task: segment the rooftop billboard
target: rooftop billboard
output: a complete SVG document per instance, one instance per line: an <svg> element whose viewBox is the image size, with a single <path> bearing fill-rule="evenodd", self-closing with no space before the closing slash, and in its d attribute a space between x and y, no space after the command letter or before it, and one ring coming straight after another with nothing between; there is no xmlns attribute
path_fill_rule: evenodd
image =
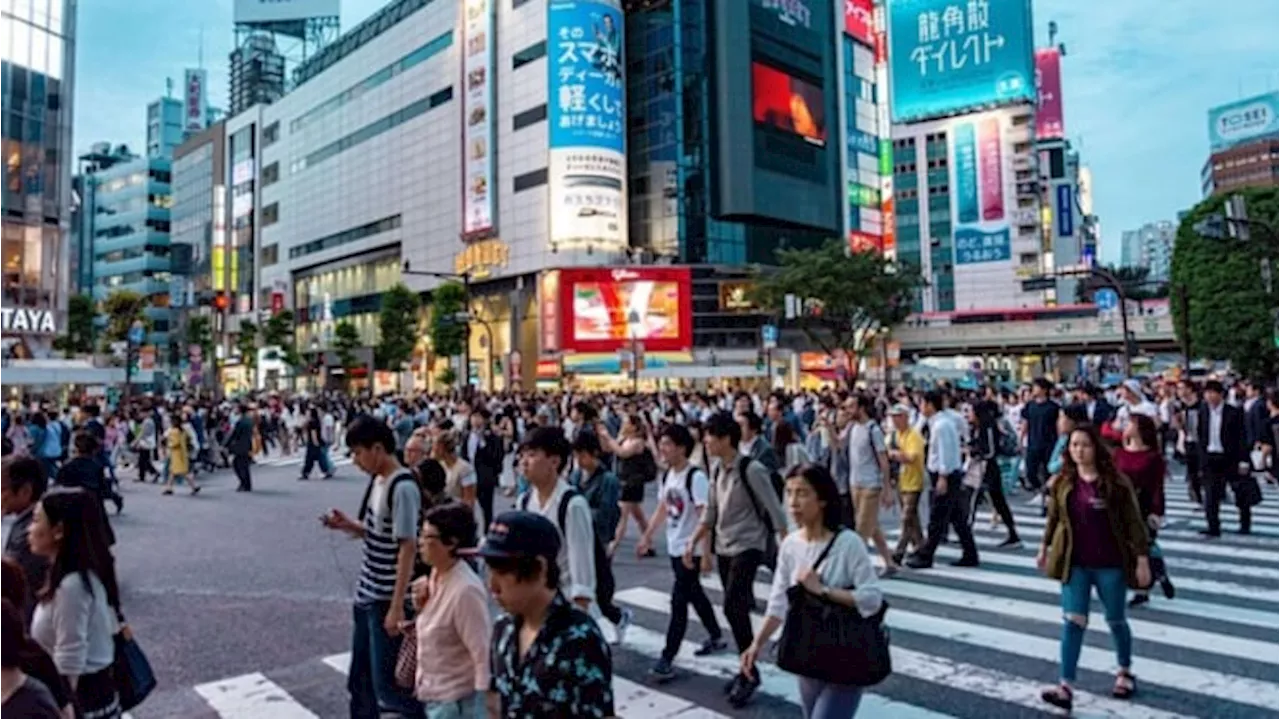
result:
<svg viewBox="0 0 1280 719"><path fill-rule="evenodd" d="M1271 92L1212 108L1208 114L1208 126L1211 150L1216 151L1244 142L1266 136L1275 136L1280 133L1280 92Z"/></svg>

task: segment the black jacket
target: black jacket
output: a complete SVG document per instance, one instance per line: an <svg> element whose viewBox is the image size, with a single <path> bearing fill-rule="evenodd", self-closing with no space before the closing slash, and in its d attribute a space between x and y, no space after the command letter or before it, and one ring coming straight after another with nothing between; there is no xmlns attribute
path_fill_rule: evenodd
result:
<svg viewBox="0 0 1280 719"><path fill-rule="evenodd" d="M1270 418L1266 405L1266 401L1259 396L1245 412L1244 427L1246 444L1251 449L1258 443L1268 441Z"/></svg>
<svg viewBox="0 0 1280 719"><path fill-rule="evenodd" d="M253 420L246 415L240 417L233 427L226 443L226 451L235 456L249 456L252 452L252 445L254 426Z"/></svg>
<svg viewBox="0 0 1280 719"><path fill-rule="evenodd" d="M1224 456L1233 468L1240 463L1249 461L1249 446L1246 442L1244 410L1223 401L1222 407L1222 424L1220 436ZM1207 401L1199 404L1198 449L1206 457L1209 452L1210 409Z"/></svg>
<svg viewBox="0 0 1280 719"><path fill-rule="evenodd" d="M458 453L461 458L472 464L476 471L477 483L492 486L497 486L502 470L502 462L505 454L501 438L491 429L486 428L482 434L483 446L478 449L475 457L471 457L471 431L461 433L459 441Z"/></svg>

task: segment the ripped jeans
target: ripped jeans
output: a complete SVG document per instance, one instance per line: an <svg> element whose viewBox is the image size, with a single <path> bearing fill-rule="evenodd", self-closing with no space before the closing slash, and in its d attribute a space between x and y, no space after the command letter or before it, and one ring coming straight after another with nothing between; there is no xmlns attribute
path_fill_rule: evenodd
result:
<svg viewBox="0 0 1280 719"><path fill-rule="evenodd" d="M1126 671L1131 667L1132 637L1126 617L1127 586L1124 570L1120 568L1088 568L1072 565L1067 583L1062 584L1061 605L1064 618L1061 638L1060 655L1061 680L1065 683L1075 683L1078 664L1088 621L1091 589L1096 589L1110 631L1118 666Z"/></svg>

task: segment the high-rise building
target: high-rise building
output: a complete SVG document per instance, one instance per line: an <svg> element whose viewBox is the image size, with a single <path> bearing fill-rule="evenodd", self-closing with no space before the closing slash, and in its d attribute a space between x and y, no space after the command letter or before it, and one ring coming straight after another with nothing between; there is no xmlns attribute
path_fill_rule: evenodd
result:
<svg viewBox="0 0 1280 719"><path fill-rule="evenodd" d="M183 141L185 133L184 122L185 107L183 101L177 98L165 96L147 105L146 153L148 157L164 157L171 158L174 150Z"/></svg>
<svg viewBox="0 0 1280 719"><path fill-rule="evenodd" d="M285 58L277 49L274 38L268 34L253 34L230 53L230 114L235 115L259 103L272 103L285 93Z"/></svg>
<svg viewBox="0 0 1280 719"><path fill-rule="evenodd" d="M1202 193L1204 197L1248 187L1276 187L1280 182L1280 92L1274 91L1211 108L1208 113L1208 130L1210 154L1202 168L1201 177Z"/></svg>
<svg viewBox="0 0 1280 719"><path fill-rule="evenodd" d="M1120 266L1143 267L1148 268L1148 282L1167 282L1169 278L1173 249L1176 240L1177 224L1168 220L1144 224L1141 228L1122 232Z"/></svg>
<svg viewBox="0 0 1280 719"><path fill-rule="evenodd" d="M0 12L0 86L4 116L2 146L4 170L2 234L3 294L3 351L6 356L44 356L51 350L53 338L65 321L70 259L68 238L72 201L72 127L74 83L76 0L34 0L4 4ZM21 314L23 322L12 321Z"/></svg>

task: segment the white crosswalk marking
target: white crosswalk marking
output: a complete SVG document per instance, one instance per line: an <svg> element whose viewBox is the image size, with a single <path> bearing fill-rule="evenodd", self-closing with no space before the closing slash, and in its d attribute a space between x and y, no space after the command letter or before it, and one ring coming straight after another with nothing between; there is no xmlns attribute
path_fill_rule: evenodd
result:
<svg viewBox="0 0 1280 719"><path fill-rule="evenodd" d="M1075 696L1075 716L1171 719L1205 716L1251 719L1276 715L1280 707L1277 637L1280 627L1280 594L1276 582L1280 543L1265 531L1273 528L1277 494L1268 490L1254 520L1255 536L1204 540L1185 528L1193 523L1171 516L1174 527L1161 532L1161 543L1178 595L1171 601L1155 592L1148 605L1128 612L1139 693L1129 702L1109 696L1115 659L1101 606L1094 604L1080 660L1081 677ZM955 543L940 547L933 569L905 572L881 586L891 606L886 618L893 637L894 677L864 694L858 717L1002 719L1037 715L1047 711L1037 692L1057 674L1061 585L1035 570L1034 555L1044 523L1037 508L1015 497L1012 506L1025 548L1001 551L993 546L1006 530L988 525L986 508L975 525L982 566L962 569L945 565L960 554ZM694 654L703 636L691 611L691 628L674 661L678 677L672 685L654 685L644 672L663 652L671 599L669 582L638 586L620 575L616 602L636 613L624 645L615 648L615 713L627 719L726 719L735 714L720 695L718 686L737 672L738 658L733 650L700 657ZM300 667L265 669L187 689L217 717L229 719L302 719L346 715L346 704L318 706L314 685L342 686L351 655L344 653L312 659ZM779 706L791 706L781 716L798 716L801 699L796 679L762 657L760 699L771 717ZM702 578L725 630L719 578ZM131 719L155 719L174 715L144 705L131 711ZM752 587L758 600L767 597L769 585L761 580ZM1167 494L1185 493L1185 484L1172 482ZM279 458L281 463L299 464L301 457ZM612 636L613 624L603 622L605 635ZM1224 510L1224 523L1235 522L1235 516ZM1199 513L1193 505L1175 510Z"/></svg>

